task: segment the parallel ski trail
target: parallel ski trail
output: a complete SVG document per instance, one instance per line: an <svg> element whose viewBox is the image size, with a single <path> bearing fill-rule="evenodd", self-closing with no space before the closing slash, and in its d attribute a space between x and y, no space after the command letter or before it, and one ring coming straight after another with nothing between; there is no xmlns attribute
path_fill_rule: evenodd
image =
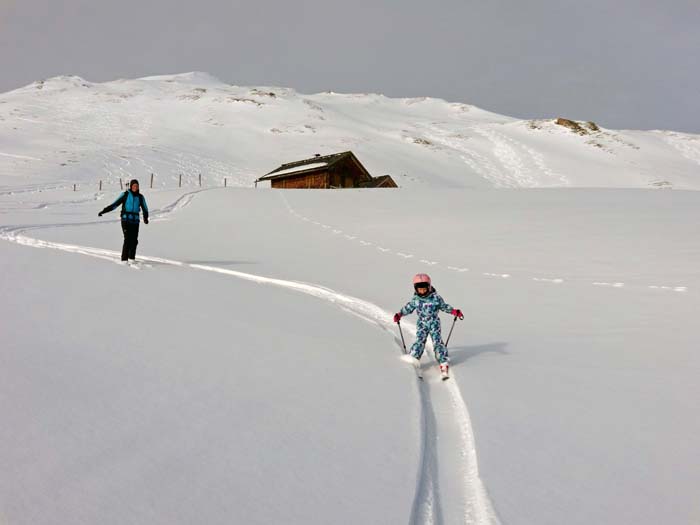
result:
<svg viewBox="0 0 700 525"><path fill-rule="evenodd" d="M440 381L433 361L423 383L418 384L421 402L420 411L422 442L417 477L417 484L410 515L410 525L461 523L481 525L499 523L479 474L473 433L467 408L455 379ZM380 329L392 335L398 347L394 326L390 321L391 313L370 302L317 285L268 277L212 266L150 256L138 256L141 261L216 273L260 284L280 287L315 297L333 304L375 325ZM43 240L23 235L26 230L48 227L59 227L63 225L0 228L0 239L30 247L50 249L93 257L114 262L119 262L120 253L112 250ZM193 196L182 196L175 204L161 210L161 215L167 214L188 204ZM451 466L450 473L458 472L460 479L441 480L439 465ZM403 325L409 334L415 336L415 326L407 323ZM460 488L447 491L444 487L458 484Z"/></svg>

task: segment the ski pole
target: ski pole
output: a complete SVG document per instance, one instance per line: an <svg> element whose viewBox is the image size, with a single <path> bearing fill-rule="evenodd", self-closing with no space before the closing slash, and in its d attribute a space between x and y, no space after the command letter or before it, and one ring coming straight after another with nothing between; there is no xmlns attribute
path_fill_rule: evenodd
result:
<svg viewBox="0 0 700 525"><path fill-rule="evenodd" d="M404 351L404 353L407 353L407 351L404 338L400 324L400 321L397 322L397 323L401 337L402 342Z"/></svg>
<svg viewBox="0 0 700 525"><path fill-rule="evenodd" d="M445 343L445 348L447 348L449 341L450 338L455 325L458 318L457 316L454 316L453 322L452 326L448 335L447 341Z"/></svg>

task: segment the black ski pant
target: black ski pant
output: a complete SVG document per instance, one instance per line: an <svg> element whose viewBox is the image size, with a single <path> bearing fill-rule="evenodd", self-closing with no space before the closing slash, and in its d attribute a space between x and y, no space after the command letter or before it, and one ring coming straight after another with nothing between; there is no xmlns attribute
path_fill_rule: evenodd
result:
<svg viewBox="0 0 700 525"><path fill-rule="evenodd" d="M135 259L136 249L138 242L139 222L134 223L126 221L122 221L121 224L124 237L124 240L121 258L122 262L128 259Z"/></svg>

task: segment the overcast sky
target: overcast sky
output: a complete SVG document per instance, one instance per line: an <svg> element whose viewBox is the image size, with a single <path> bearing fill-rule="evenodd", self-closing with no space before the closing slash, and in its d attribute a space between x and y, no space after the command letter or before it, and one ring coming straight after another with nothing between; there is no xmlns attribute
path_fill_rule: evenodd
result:
<svg viewBox="0 0 700 525"><path fill-rule="evenodd" d="M332 90L342 92L376 92L391 96L430 96L472 104L506 115L527 118L563 116L580 120L592 120L611 128L670 129L700 133L700 0L394 0L221 1L215 0L0 0L0 93L52 76L70 74L96 81L205 70L224 81L240 85L284 85L305 93Z"/></svg>

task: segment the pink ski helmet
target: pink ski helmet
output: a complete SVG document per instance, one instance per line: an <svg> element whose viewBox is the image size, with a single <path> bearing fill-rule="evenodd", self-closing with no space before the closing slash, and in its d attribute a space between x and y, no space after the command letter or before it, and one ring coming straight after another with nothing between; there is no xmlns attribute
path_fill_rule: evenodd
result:
<svg viewBox="0 0 700 525"><path fill-rule="evenodd" d="M429 287L431 283L431 279L429 275L423 273L419 273L414 276L413 281L414 286L419 284L426 283Z"/></svg>
<svg viewBox="0 0 700 525"><path fill-rule="evenodd" d="M431 293L432 288L431 283L431 279L429 275L421 273L414 275L413 281L414 289L418 295L422 297L427 295ZM418 290L420 288L424 288L428 290L423 293L419 293Z"/></svg>

